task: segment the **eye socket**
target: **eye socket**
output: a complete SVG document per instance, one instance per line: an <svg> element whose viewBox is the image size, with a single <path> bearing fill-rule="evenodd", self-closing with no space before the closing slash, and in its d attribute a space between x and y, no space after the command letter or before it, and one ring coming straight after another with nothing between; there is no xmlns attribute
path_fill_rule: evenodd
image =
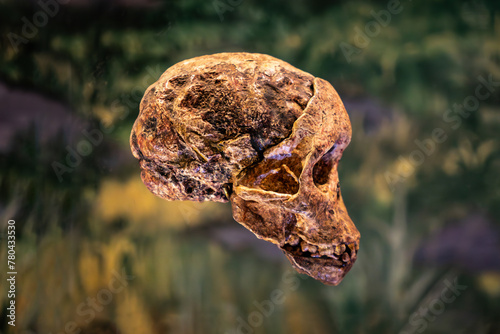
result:
<svg viewBox="0 0 500 334"><path fill-rule="evenodd" d="M329 181L330 173L334 165L337 160L337 158L341 152L337 152L334 150L338 147L336 142L323 156L315 165L313 168L313 181L316 186L320 186L325 184Z"/></svg>
<svg viewBox="0 0 500 334"><path fill-rule="evenodd" d="M293 195L299 191L299 178L302 172L302 167L300 157L293 155L291 156L280 160L274 159L265 160L259 164L248 169L245 176L240 180L240 184L244 184L251 187L257 187L263 190L284 194L289 194Z"/></svg>
<svg viewBox="0 0 500 334"><path fill-rule="evenodd" d="M271 170L262 180L259 185L261 189L274 192L288 194L294 194L298 192L299 188L299 184L298 177L289 169L287 165L282 165L280 168Z"/></svg>

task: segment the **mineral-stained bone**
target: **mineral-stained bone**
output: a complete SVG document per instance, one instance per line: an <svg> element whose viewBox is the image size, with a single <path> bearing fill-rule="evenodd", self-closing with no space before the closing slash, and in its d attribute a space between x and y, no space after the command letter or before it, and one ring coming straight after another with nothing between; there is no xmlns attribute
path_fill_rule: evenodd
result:
<svg viewBox="0 0 500 334"><path fill-rule="evenodd" d="M355 261L359 246L359 233L349 217L341 197L337 165L351 137L350 121L338 94L329 83L268 55L245 53L222 53L189 59L173 65L146 91L140 106L140 113L134 125L130 139L133 155L140 160L142 180L151 192L167 200L181 200L231 202L235 220L250 230L259 238L272 242L282 249L297 270L327 284L338 285Z"/></svg>

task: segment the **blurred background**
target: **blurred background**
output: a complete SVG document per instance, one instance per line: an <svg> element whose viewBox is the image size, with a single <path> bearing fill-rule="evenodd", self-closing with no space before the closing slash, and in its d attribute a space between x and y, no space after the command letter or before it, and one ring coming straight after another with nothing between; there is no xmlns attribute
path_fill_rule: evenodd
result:
<svg viewBox="0 0 500 334"><path fill-rule="evenodd" d="M226 333L500 333L500 2L492 0L384 1L185 0L181 1L100 0L29 1L0 0L0 183L1 333ZM129 136L143 92L170 66L187 58L225 51L243 51L269 54L332 83L341 96L352 121L353 137L340 164L340 177L345 204L362 237L357 263L339 286L331 288L295 272L276 247L259 240L232 220L230 204L169 202L153 197L141 182L139 166L129 150ZM7 220L16 221L16 328L7 324Z"/></svg>

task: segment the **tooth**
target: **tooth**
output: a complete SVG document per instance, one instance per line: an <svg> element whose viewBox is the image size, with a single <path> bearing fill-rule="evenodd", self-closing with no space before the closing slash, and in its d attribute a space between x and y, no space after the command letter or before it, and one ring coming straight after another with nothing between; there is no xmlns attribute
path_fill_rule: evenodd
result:
<svg viewBox="0 0 500 334"><path fill-rule="evenodd" d="M303 252L305 252L316 253L317 249L317 246L306 243L308 242L303 241L301 244L301 248Z"/></svg>
<svg viewBox="0 0 500 334"><path fill-rule="evenodd" d="M346 252L344 253L343 253L341 258L343 262L348 262L350 259L350 257L348 253Z"/></svg>
<svg viewBox="0 0 500 334"><path fill-rule="evenodd" d="M301 241L300 245L302 252L308 251L307 250L308 247L306 242L305 241Z"/></svg>
<svg viewBox="0 0 500 334"><path fill-rule="evenodd" d="M292 246L297 246L299 244L300 240L298 236L294 234L292 234L291 236L290 234L288 241L286 242Z"/></svg>
<svg viewBox="0 0 500 334"><path fill-rule="evenodd" d="M319 254L323 256L332 256L334 254L333 249L334 248L323 248L325 249L320 249Z"/></svg>
<svg viewBox="0 0 500 334"><path fill-rule="evenodd" d="M336 246L335 247L334 253L339 256L343 253L344 253L346 248L345 244L341 244Z"/></svg>

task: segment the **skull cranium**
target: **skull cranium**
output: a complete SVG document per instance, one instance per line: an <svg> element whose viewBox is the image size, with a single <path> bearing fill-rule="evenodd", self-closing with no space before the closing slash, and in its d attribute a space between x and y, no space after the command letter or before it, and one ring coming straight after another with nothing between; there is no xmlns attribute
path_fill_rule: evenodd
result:
<svg viewBox="0 0 500 334"><path fill-rule="evenodd" d="M183 200L232 202L233 218L254 233L257 237L272 242L282 249L297 270L325 283L337 285L351 268L356 258L359 245L359 233L347 214L340 192L337 165L351 137L351 128L348 116L337 93L328 82L301 71L282 61L266 55L245 53L224 53L190 59L177 64L168 69L157 82L148 88L141 103L141 111L131 133L131 145L134 156L140 160L143 181L154 194L169 200Z"/></svg>

